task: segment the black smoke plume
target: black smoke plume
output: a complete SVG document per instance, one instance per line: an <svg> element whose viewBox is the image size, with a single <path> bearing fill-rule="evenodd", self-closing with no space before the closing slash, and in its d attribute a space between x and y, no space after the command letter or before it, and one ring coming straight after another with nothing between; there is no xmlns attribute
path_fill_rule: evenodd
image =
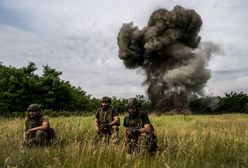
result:
<svg viewBox="0 0 248 168"><path fill-rule="evenodd" d="M201 38L197 35L202 25L201 17L193 10L187 10L180 6L176 6L171 12L165 9L159 9L153 12L147 25L141 30L132 23L123 24L118 35L119 57L124 63L127 68L136 68L140 67L145 70L147 77L144 84L148 84L147 95L151 101L154 112L159 111L169 111L175 109L175 110L186 108L187 103L190 98L203 95L203 89L206 83L210 78L210 71L206 67L211 54L219 50L217 46L210 42L208 43L200 43Z"/></svg>

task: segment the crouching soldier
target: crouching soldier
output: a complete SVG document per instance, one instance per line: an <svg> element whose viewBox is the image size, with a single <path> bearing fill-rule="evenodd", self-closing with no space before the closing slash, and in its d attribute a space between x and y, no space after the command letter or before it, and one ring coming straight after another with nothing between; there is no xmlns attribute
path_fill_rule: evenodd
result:
<svg viewBox="0 0 248 168"><path fill-rule="evenodd" d="M27 146L31 146L35 145L36 146L40 146L47 145L49 141L55 137L55 135L54 131L50 126L48 118L46 115L41 114L41 110L40 105L36 104L32 104L27 107L28 116L25 120L24 135L24 145Z"/></svg>
<svg viewBox="0 0 248 168"><path fill-rule="evenodd" d="M101 107L97 109L96 115L96 119L95 126L98 133L105 143L110 141L113 143L117 144L119 141L119 137L118 133L120 122L119 115L116 109L112 106L111 105L111 100L110 98L105 96L101 100Z"/></svg>
<svg viewBox="0 0 248 168"><path fill-rule="evenodd" d="M141 112L139 109L141 106L140 102L135 98L132 98L128 100L127 109L128 107L128 115L124 117L124 124L125 130L126 144L128 147L128 153L131 154L135 153L139 151L143 151L148 154L152 154L156 152L157 148L157 138L154 133L154 129L148 118L148 114L146 113Z"/></svg>

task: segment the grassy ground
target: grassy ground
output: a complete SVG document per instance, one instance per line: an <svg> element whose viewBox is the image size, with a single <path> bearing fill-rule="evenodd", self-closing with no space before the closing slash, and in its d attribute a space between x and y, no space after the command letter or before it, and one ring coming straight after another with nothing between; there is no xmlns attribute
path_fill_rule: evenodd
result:
<svg viewBox="0 0 248 168"><path fill-rule="evenodd" d="M241 115L237 114L235 115L194 116L190 115L161 116L159 117L154 116L150 117L155 128L159 147L157 154L152 157L148 157L141 155L137 155L133 157L126 156L126 149L124 145L123 128L121 125L120 130L121 143L116 146L111 144L107 145L101 143L97 140L96 133L94 129L94 117L66 117L50 118L51 126L56 130L56 138L52 144L47 147L26 149L22 147L23 119L0 119L0 167L61 167L106 168L129 168L131 167L138 168L183 167L196 167L194 168L214 167L218 168L223 167L248 167L248 115Z"/></svg>

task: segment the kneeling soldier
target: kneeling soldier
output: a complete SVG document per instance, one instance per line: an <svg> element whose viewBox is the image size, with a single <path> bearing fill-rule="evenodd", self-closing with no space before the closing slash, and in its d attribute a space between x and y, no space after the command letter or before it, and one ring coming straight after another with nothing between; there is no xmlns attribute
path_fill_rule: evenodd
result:
<svg viewBox="0 0 248 168"><path fill-rule="evenodd" d="M110 139L113 143L117 144L119 142L119 138L118 133L120 122L119 115L116 109L112 106L111 105L111 100L110 98L105 96L105 97L102 98L101 103L101 107L97 109L96 116L96 121L95 123L96 129L99 135L103 138L104 142L109 142Z"/></svg>
<svg viewBox="0 0 248 168"><path fill-rule="evenodd" d="M28 116L25 120L24 135L24 145L27 146L34 146L32 145L38 146L47 145L49 141L55 137L55 135L54 131L50 126L48 118L46 115L41 114L41 110L40 105L36 104L32 104L27 107Z"/></svg>
<svg viewBox="0 0 248 168"><path fill-rule="evenodd" d="M139 150L149 154L155 153L157 148L157 138L154 133L154 129L152 125L149 120L148 115L147 113L140 112L139 108L140 108L141 104L139 102L136 98L132 98L128 100L127 109L128 107L128 115L124 117L124 126L126 129L125 131L126 143L128 146L128 153L131 154L136 152L139 151Z"/></svg>

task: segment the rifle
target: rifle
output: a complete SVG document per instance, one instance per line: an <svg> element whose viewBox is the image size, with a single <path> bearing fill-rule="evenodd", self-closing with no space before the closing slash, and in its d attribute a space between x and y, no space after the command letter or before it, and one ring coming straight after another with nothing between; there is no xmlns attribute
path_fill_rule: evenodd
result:
<svg viewBox="0 0 248 168"><path fill-rule="evenodd" d="M109 134L111 132L111 128L107 122L102 122L104 123L100 123L100 128L99 133L102 134Z"/></svg>
<svg viewBox="0 0 248 168"><path fill-rule="evenodd" d="M138 131L141 127L142 129L141 125L137 125L139 126L135 126L127 127L126 132L126 142L128 146L128 153L130 154L134 152L138 149L138 141L140 134L140 132Z"/></svg>
<svg viewBox="0 0 248 168"><path fill-rule="evenodd" d="M131 139L135 139L139 137L140 133L138 130L143 127L140 126L139 124L138 126L132 127L128 127L127 130L126 135L127 133L127 138Z"/></svg>

